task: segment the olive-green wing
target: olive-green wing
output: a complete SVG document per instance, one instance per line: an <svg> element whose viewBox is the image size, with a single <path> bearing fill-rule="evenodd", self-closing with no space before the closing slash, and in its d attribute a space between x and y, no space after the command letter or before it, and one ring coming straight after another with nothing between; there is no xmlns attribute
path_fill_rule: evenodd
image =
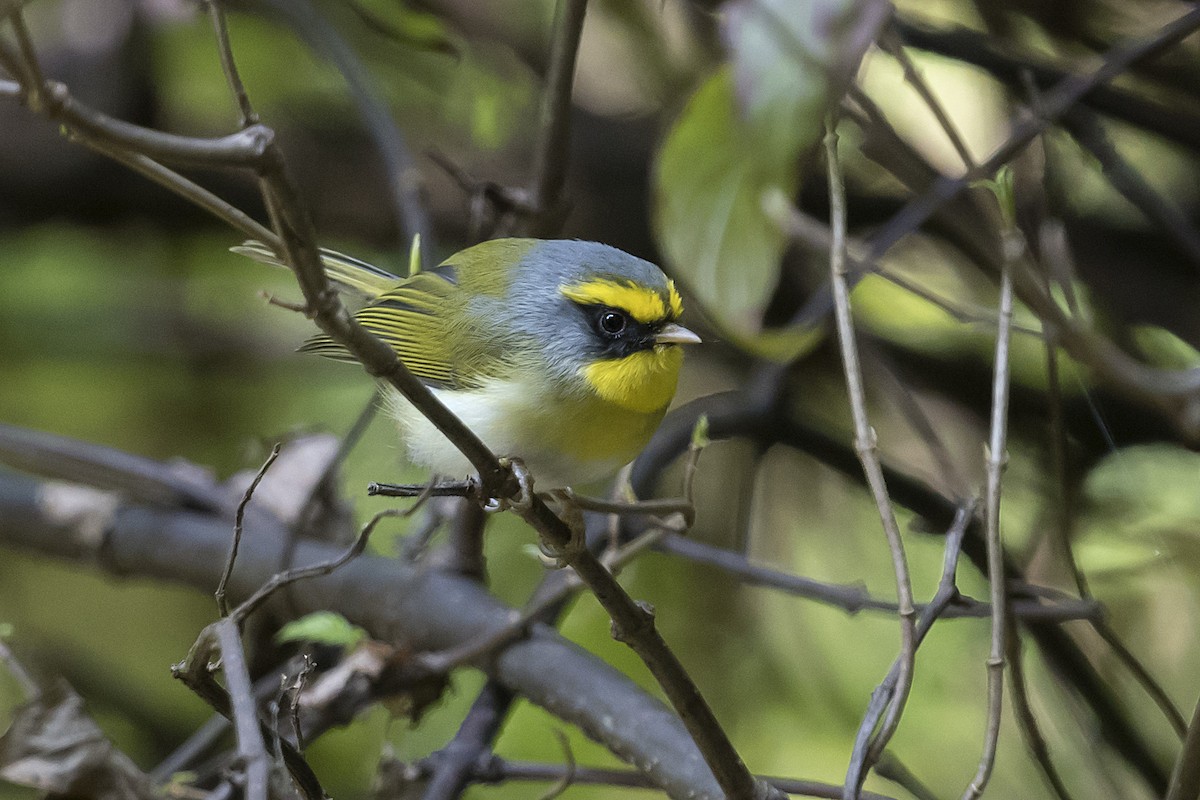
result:
<svg viewBox="0 0 1200 800"><path fill-rule="evenodd" d="M382 294L354 315L356 320L394 349L401 360L415 375L430 385L454 389L476 387L503 356L501 345L468 314L467 299L461 288L436 269L418 274ZM319 335L307 341L299 350L343 361L354 361L348 351L327 336Z"/></svg>
<svg viewBox="0 0 1200 800"><path fill-rule="evenodd" d="M327 275L338 284L370 301L353 316L366 328L390 345L409 369L424 382L442 388L471 388L479 385L485 377L495 373L505 354L505 343L469 313L468 299L475 294L494 299L504 292L506 270L493 267L498 260L516 260L534 240L494 240L461 252L441 266L404 280L360 260L322 248L321 256ZM353 355L326 335L318 335L305 342L298 350L352 363ZM273 252L260 242L250 241L232 250L264 263L285 266Z"/></svg>

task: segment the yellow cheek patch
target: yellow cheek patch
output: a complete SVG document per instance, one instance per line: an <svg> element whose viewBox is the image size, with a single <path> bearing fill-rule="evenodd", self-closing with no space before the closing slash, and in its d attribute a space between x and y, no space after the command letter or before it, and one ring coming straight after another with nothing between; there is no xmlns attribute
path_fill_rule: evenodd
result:
<svg viewBox="0 0 1200 800"><path fill-rule="evenodd" d="M653 289L631 283L607 279L598 279L559 288L563 295L575 302L588 305L603 305L623 310L640 323L654 323L667 317L667 305L661 295ZM671 288L671 302L673 308L679 296Z"/></svg>
<svg viewBox="0 0 1200 800"><path fill-rule="evenodd" d="M623 408L640 413L649 413L663 410L670 402L675 392L683 355L681 347L661 346L636 352L623 358L600 360L583 367L581 371L589 384L600 397Z"/></svg>

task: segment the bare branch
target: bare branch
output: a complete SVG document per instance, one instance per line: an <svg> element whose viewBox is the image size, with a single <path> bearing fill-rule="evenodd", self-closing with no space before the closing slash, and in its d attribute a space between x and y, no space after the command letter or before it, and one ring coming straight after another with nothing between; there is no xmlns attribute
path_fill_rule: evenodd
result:
<svg viewBox="0 0 1200 800"><path fill-rule="evenodd" d="M992 611L991 651L987 663L987 723L982 754L976 774L963 795L964 800L974 800L981 795L988 782L994 763L1000 729L1007 630L1007 592L1004 558L1000 526L1001 475L1007 460L1007 423L1010 374L1009 355L1013 309L1013 285L1010 265L1024 252L1024 242L1015 226L1011 209L1001 208L1007 224L1002 243L1004 250L999 306L1000 323L996 339L990 435L986 468L986 525L985 536ZM999 194L1002 207L1012 202L1010 185Z"/></svg>
<svg viewBox="0 0 1200 800"><path fill-rule="evenodd" d="M913 600L906 556L878 456L875 433L868 420L865 393L853 326L846 276L846 216L845 193L837 147L836 124L832 117L827 121L825 141L831 210L832 245L830 251L830 270L838 335L855 431L855 447L875 501L891 553L897 588L900 643L899 669L895 689L888 701L889 711L873 740L868 758L875 761L895 731L912 684L916 645ZM869 765L864 759L859 769L850 768L843 791L844 800L853 800L859 793Z"/></svg>
<svg viewBox="0 0 1200 800"><path fill-rule="evenodd" d="M539 114L539 135L532 172L534 177L530 191L531 205L537 212L530 225L533 236L545 236L560 228L563 215L562 191L566 176L570 135L571 96L574 81L575 67L588 0L557 0L547 79Z"/></svg>
<svg viewBox="0 0 1200 800"><path fill-rule="evenodd" d="M246 772L245 794L246 800L266 800L268 793L270 761L260 728L257 708L241 643L239 627L236 621L227 616L215 623L215 634L227 690L229 694L239 757Z"/></svg>
<svg viewBox="0 0 1200 800"><path fill-rule="evenodd" d="M879 39L877 44L898 62L903 70L905 81L910 84L933 115L968 171L975 167L975 162L958 129L932 91L921 72L912 61L902 43L896 36L893 17L893 21Z"/></svg>
<svg viewBox="0 0 1200 800"><path fill-rule="evenodd" d="M1024 89L1025 76L1032 76L1039 86L1048 86L1069 79L1076 70L1075 65L1064 60L1053 63L1028 52L1017 54L995 44L992 36L960 26L933 29L917 23L906 16L898 15L893 22L906 44L917 49L950 57L965 63L978 66L1014 88ZM1120 87L1101 84L1093 88L1080 98L1080 104L1147 130L1194 150L1200 149L1200 116L1195 109L1184 104L1172 105Z"/></svg>
<svg viewBox="0 0 1200 800"><path fill-rule="evenodd" d="M223 71L240 113L242 127L247 128L259 123L259 118L252 106L237 68L232 50L224 11L221 6L222 0L205 0L214 30Z"/></svg>
<svg viewBox="0 0 1200 800"><path fill-rule="evenodd" d="M1169 240L1190 260L1194 267L1200 268L1200 232L1184 212L1176 205L1160 194L1132 164L1124 158L1107 134L1097 116L1081 107L1075 107L1063 117L1063 125L1076 141L1096 158L1112 186L1164 232Z"/></svg>
<svg viewBox="0 0 1200 800"><path fill-rule="evenodd" d="M944 612L958 595L956 573L964 539L974 513L974 502L958 508L946 536L943 571L938 587L930 603L922 610L914 632L914 651ZM870 761L881 759L882 753L873 756L870 750L872 743L871 734L895 693L902 673L904 654L898 654L887 675L873 693L858 732L848 771L847 785L843 786L843 799L852 777L859 792Z"/></svg>
<svg viewBox="0 0 1200 800"><path fill-rule="evenodd" d="M346 81L350 94L383 162L390 192L396 208L397 223L402 235L404 248L409 248L417 240L422 263L429 263L433 245L433 233L421 195L420 174L403 133L374 83L373 77L349 44L323 16L321 7L310 0L271 0L268 4L272 10L287 19L307 44L332 63Z"/></svg>

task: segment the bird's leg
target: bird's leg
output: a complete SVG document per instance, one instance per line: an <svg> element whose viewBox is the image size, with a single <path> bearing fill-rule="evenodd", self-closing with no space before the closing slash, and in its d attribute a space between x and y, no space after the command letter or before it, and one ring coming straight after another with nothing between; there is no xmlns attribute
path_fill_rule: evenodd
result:
<svg viewBox="0 0 1200 800"><path fill-rule="evenodd" d="M557 513L559 517L567 526L571 533L569 541L563 546L548 541L543 537L539 537L539 549L546 559L553 562L554 568L562 568L571 564L580 551L586 547L585 525L582 508L575 502L575 495L570 488L552 490L548 495L558 508Z"/></svg>

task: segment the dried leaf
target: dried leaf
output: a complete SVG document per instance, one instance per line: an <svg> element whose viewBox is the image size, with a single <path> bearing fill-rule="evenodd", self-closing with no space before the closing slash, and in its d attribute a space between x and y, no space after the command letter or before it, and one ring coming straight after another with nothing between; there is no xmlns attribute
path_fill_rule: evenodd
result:
<svg viewBox="0 0 1200 800"><path fill-rule="evenodd" d="M128 757L114 747L103 732L85 712L83 701L64 681L56 681L37 698L19 708L11 726L0 738L0 779L54 794L107 800L154 799L156 795L149 780Z"/></svg>

